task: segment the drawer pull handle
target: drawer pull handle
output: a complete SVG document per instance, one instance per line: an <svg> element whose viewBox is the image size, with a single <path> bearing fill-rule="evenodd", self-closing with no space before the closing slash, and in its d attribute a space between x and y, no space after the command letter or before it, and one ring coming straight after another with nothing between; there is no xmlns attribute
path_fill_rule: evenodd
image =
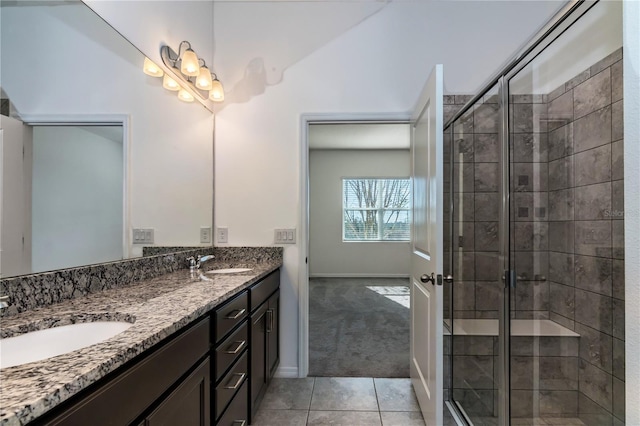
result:
<svg viewBox="0 0 640 426"><path fill-rule="evenodd" d="M224 318L228 319L233 319L233 320L237 319L241 316L246 312L246 310L245 308L234 311L237 313L234 315L229 315Z"/></svg>
<svg viewBox="0 0 640 426"><path fill-rule="evenodd" d="M246 424L246 420L234 420L232 424L232 425L245 426Z"/></svg>
<svg viewBox="0 0 640 426"><path fill-rule="evenodd" d="M243 381L246 376L246 373L235 373L234 376L239 376L237 381L236 382L233 386L228 386L228 385L223 388L228 389L237 389Z"/></svg>
<svg viewBox="0 0 640 426"><path fill-rule="evenodd" d="M238 344L236 348L233 350L225 350L224 352L228 354L236 354L241 351L242 348L246 345L246 341L244 340L242 341L235 341L237 342L234 342Z"/></svg>

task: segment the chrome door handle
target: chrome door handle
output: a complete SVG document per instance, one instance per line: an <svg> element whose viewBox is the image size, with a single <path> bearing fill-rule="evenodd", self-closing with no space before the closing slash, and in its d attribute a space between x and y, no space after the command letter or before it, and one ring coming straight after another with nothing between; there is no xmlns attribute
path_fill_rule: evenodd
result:
<svg viewBox="0 0 640 426"><path fill-rule="evenodd" d="M431 273L431 275L424 274L420 277L420 281L423 283L427 283L429 282L433 285L435 285L435 277L434 273Z"/></svg>
<svg viewBox="0 0 640 426"><path fill-rule="evenodd" d="M443 276L443 280L448 283L452 283L454 279L452 275L448 275L444 277Z"/></svg>

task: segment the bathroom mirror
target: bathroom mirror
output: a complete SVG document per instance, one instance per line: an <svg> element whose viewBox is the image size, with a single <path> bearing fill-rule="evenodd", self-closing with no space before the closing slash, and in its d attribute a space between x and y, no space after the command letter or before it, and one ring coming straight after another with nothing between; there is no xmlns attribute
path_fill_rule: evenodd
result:
<svg viewBox="0 0 640 426"><path fill-rule="evenodd" d="M0 6L0 83L2 103L0 112L1 180L0 278L143 256L143 247L180 247L211 246L210 242L201 244L200 229L211 227L213 215L213 114L200 104L179 102L175 94L162 88L162 79L148 76L142 72L145 55L81 1L1 1ZM151 240L139 241L137 229Z"/></svg>

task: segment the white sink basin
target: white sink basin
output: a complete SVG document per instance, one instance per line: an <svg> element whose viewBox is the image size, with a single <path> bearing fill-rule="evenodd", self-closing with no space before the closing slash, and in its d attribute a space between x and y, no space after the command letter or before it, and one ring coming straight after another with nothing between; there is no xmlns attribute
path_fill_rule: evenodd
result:
<svg viewBox="0 0 640 426"><path fill-rule="evenodd" d="M100 321L96 322L80 323L50 328L31 332L8 338L0 339L0 369L45 359L71 352L106 340L126 330L134 324L121 321Z"/></svg>
<svg viewBox="0 0 640 426"><path fill-rule="evenodd" d="M229 268L225 269L219 269L207 271L206 273L213 274L231 274L235 273L248 272L252 270L251 268Z"/></svg>

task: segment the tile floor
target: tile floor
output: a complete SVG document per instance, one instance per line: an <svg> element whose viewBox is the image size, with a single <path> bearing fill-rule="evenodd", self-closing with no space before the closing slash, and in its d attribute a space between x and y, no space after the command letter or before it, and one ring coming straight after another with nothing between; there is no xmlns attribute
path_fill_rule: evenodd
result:
<svg viewBox="0 0 640 426"><path fill-rule="evenodd" d="M299 379L274 379L271 383L252 425L259 426L336 425L353 426L357 425L370 426L412 426L425 425L413 390L409 379L383 378L353 378L311 377Z"/></svg>

